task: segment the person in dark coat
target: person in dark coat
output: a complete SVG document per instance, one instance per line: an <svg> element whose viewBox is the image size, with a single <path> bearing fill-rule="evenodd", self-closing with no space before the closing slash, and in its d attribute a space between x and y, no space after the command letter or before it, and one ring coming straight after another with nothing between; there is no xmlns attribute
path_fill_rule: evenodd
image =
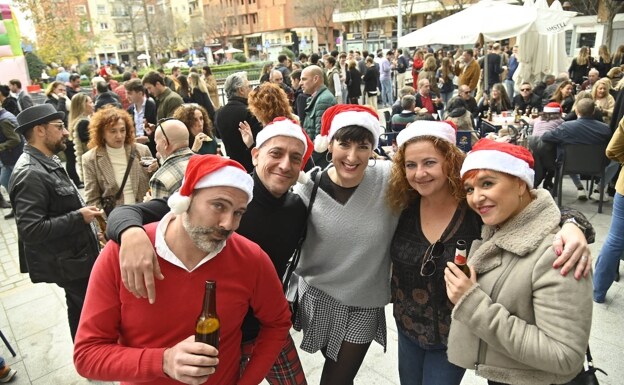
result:
<svg viewBox="0 0 624 385"><path fill-rule="evenodd" d="M217 129L218 136L222 139L227 155L242 164L248 172L252 172L253 168L250 149L244 143L239 130L241 124L247 122L250 126L255 140L256 136L262 127L259 121L249 112L247 98L251 90L246 74L242 72L238 72L227 77L224 86L224 91L229 102L219 110L215 117L215 125Z"/></svg>
<svg viewBox="0 0 624 385"><path fill-rule="evenodd" d="M0 85L0 101L2 105L2 108L9 112L15 116L17 116L20 111L18 103L16 98L10 95L10 90L9 86L5 85Z"/></svg>
<svg viewBox="0 0 624 385"><path fill-rule="evenodd" d="M348 100L350 104L359 104L358 100L361 95L361 74L357 68L357 64L355 60L350 60L348 63L348 69L346 72L346 79Z"/></svg>
<svg viewBox="0 0 624 385"><path fill-rule="evenodd" d="M378 95L377 82L379 75L378 69L374 64L373 60L370 56L365 59L365 63L367 68L366 72L363 77L364 85L365 83L364 90L366 94L367 105L371 106L375 111L377 108L377 99Z"/></svg>

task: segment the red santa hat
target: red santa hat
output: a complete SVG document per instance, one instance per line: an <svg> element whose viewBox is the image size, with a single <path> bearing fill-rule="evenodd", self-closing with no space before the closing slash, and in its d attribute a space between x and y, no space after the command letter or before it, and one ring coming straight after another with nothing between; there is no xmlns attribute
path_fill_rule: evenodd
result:
<svg viewBox="0 0 624 385"><path fill-rule="evenodd" d="M379 137L381 131L378 114L368 107L359 105L345 104L339 104L328 108L323 114L321 122L321 130L320 134L316 136L314 143L314 150L320 153L324 152L328 149L329 143L337 131L341 128L348 126L359 126L371 132L374 138L373 148L377 148Z"/></svg>
<svg viewBox="0 0 624 385"><path fill-rule="evenodd" d="M221 186L228 187L233 187L241 190L247 194L248 198L248 203L252 200L253 194L253 179L246 171L244 167L234 160L215 155L193 155L189 160L180 190L172 195L168 200L168 205L175 214L179 215L187 211L190 204L191 196L194 190L204 188Z"/></svg>
<svg viewBox="0 0 624 385"><path fill-rule="evenodd" d="M550 102L544 106L543 111L545 113L562 113L562 108L560 104L556 102Z"/></svg>
<svg viewBox="0 0 624 385"><path fill-rule="evenodd" d="M283 117L277 117L259 132L256 137L256 148L260 148L265 142L274 137L279 136L285 136L294 138L300 140L304 145L304 155L302 161L299 182L304 184L307 180L307 177L303 170L306 164L310 158L313 151L313 143L305 131L296 121Z"/></svg>
<svg viewBox="0 0 624 385"><path fill-rule="evenodd" d="M396 139L399 147L409 140L416 137L423 136L431 136L439 138L451 143L456 144L456 132L451 125L444 121L423 121L415 121L409 124L405 129L401 130Z"/></svg>
<svg viewBox="0 0 624 385"><path fill-rule="evenodd" d="M472 148L465 159L460 172L462 178L465 173L471 170L487 169L512 175L524 180L532 189L534 181L534 159L529 150L524 147L504 142L499 142L487 139L480 139Z"/></svg>

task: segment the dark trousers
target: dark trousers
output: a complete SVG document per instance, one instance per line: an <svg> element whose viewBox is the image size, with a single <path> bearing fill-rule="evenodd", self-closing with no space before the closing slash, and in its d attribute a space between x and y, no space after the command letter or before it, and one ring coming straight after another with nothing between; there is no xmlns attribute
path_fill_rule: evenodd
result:
<svg viewBox="0 0 624 385"><path fill-rule="evenodd" d="M77 280L63 283L57 285L65 290L66 298L66 302L68 309L68 318L71 336L74 342L77 330L84 301L86 296L86 292L89 278Z"/></svg>
<svg viewBox="0 0 624 385"><path fill-rule="evenodd" d="M76 169L76 160L74 144L72 141L68 140L66 143L66 148L64 152L66 159L66 165L65 167L69 176L73 182L77 185L81 183L78 175Z"/></svg>

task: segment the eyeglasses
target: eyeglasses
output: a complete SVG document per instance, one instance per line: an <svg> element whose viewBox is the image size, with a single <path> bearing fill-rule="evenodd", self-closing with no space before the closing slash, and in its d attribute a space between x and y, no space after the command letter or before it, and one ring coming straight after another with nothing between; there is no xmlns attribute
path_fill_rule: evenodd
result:
<svg viewBox="0 0 624 385"><path fill-rule="evenodd" d="M167 144L169 144L170 143L163 126L162 123L167 122L165 121L175 120L175 118L171 117L167 117L169 118L164 118L159 120L156 128L160 127L162 133L165 139Z"/></svg>
<svg viewBox="0 0 624 385"><path fill-rule="evenodd" d="M56 126L59 131L61 131L65 129L65 124L62 122L50 122L46 124Z"/></svg>
<svg viewBox="0 0 624 385"><path fill-rule="evenodd" d="M432 276L435 272L437 268L435 261L437 259L444 253L444 244L439 241L437 241L430 245L425 252L422 263L420 271L421 276L426 277Z"/></svg>
<svg viewBox="0 0 624 385"><path fill-rule="evenodd" d="M520 90L523 92L532 90L529 88L524 88Z"/></svg>

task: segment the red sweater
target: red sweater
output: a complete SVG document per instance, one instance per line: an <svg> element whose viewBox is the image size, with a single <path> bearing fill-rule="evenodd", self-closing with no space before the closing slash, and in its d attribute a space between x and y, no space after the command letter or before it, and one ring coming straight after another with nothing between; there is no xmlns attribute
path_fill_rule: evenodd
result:
<svg viewBox="0 0 624 385"><path fill-rule="evenodd" d="M205 280L217 281L217 312L221 321L219 363L216 372L208 379L207 384L229 385L257 385L265 377L285 343L291 325L289 308L282 291L281 283L269 258L256 244L233 232L225 247L218 255L191 272L186 271L160 258L160 266L165 279L156 282L157 302L151 306L146 299L138 299L124 288L120 274L118 253L119 245L113 242L108 243L97 260L92 271L75 343L74 360L77 371L86 378L104 381L120 381L124 384L147 382L153 385L180 383L165 375L162 369L164 350L193 335L196 320L201 311ZM250 362L239 380L241 334L241 324L250 306L262 325ZM155 223L146 226L146 231L154 243Z"/></svg>

